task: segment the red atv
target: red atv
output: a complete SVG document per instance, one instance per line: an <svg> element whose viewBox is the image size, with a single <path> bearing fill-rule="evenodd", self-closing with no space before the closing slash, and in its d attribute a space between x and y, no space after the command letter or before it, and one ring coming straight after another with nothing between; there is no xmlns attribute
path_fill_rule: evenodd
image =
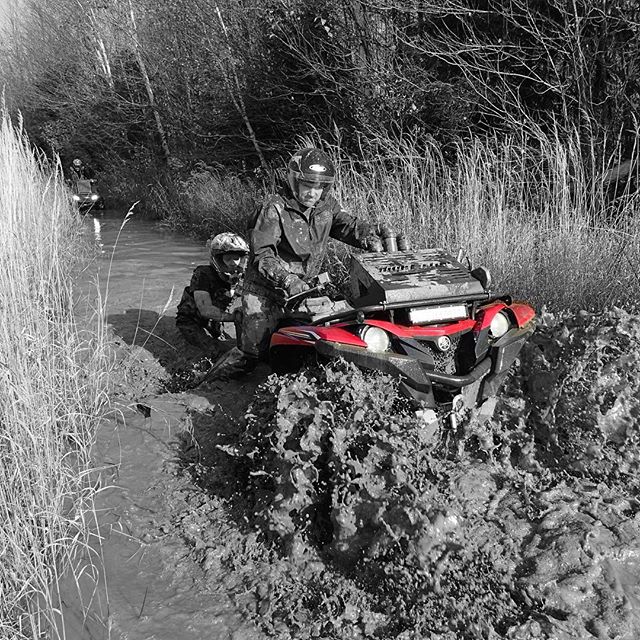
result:
<svg viewBox="0 0 640 640"><path fill-rule="evenodd" d="M480 408L480 415L492 416L498 390L523 345L535 328L535 310L527 304L514 302L507 295L493 296L489 293L490 279L488 271L482 267L472 270L441 249L358 254L351 257L349 301L334 302L327 297L315 298L304 297L322 288L317 287L288 301L289 313L271 339L269 356L272 368L279 373L296 370L310 355L323 360L341 357L363 368L382 371L400 377L402 391L417 402L433 418L437 409L455 417L466 409Z"/></svg>

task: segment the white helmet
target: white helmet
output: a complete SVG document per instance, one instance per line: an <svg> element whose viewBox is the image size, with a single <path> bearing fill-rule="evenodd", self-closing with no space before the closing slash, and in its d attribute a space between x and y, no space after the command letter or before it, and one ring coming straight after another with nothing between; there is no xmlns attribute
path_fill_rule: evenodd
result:
<svg viewBox="0 0 640 640"><path fill-rule="evenodd" d="M247 263L247 259L249 252L249 246L243 238L236 234L225 232L212 237L208 242L210 250L210 261L213 267L224 280L229 281L237 281L244 272Z"/></svg>

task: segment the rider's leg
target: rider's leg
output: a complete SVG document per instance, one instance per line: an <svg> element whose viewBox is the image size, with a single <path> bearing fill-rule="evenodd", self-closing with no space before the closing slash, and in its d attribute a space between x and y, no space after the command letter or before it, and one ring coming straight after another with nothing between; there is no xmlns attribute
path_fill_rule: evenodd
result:
<svg viewBox="0 0 640 640"><path fill-rule="evenodd" d="M271 335L275 330L283 316L282 306L276 303L271 299L252 292L246 292L242 299L242 327L238 345L241 351L251 357L267 360Z"/></svg>
<svg viewBox="0 0 640 640"><path fill-rule="evenodd" d="M245 292L242 299L242 323L238 338L237 345L226 354L216 363L215 370L209 379L225 379L239 377L253 370L260 359L267 359L270 337L283 315L282 307L268 298L253 293Z"/></svg>

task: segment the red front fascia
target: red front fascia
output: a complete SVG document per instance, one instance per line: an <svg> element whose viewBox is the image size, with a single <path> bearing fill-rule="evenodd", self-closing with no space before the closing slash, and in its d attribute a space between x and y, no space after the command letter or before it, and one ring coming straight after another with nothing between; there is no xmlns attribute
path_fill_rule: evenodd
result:
<svg viewBox="0 0 640 640"><path fill-rule="evenodd" d="M433 325L421 326L410 326L395 324L388 321L369 319L365 320L365 324L378 327L395 336L407 338L425 338L455 335L473 329L476 333L488 329L495 315L502 310L508 310L512 312L519 327L523 326L535 317L535 311L528 305L521 303L514 303L508 306L501 302L497 302L486 307L479 309L475 319L466 319ZM319 340L352 345L366 348L366 343L345 328L354 326L355 322L342 322L328 327L309 325L296 325L282 328L272 335L271 346L283 346L310 345Z"/></svg>
<svg viewBox="0 0 640 640"><path fill-rule="evenodd" d="M319 340L352 345L353 346L366 347L366 343L345 328L356 325L352 322L343 322L338 324L327 327L304 325L298 325L282 328L272 335L271 346L285 346L310 345ZM464 319L444 324L425 326L408 326L395 324L387 321L368 319L364 324L378 327L397 337L412 338L423 338L449 336L470 330L474 327L475 321L471 319Z"/></svg>
<svg viewBox="0 0 640 640"><path fill-rule="evenodd" d="M474 327L475 321L471 319L464 319L434 325L420 326L408 326L395 324L387 321L379 320L366 320L365 323L370 325L379 327L390 333L399 337L415 338L448 336L470 330Z"/></svg>

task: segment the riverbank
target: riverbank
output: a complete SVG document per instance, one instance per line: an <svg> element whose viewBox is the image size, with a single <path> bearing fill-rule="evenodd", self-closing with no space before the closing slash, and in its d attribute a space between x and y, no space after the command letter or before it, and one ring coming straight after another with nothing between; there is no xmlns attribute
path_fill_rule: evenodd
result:
<svg viewBox="0 0 640 640"><path fill-rule="evenodd" d="M585 313L554 324L524 352L525 367L516 372L491 432L468 430L446 435L447 449L426 451L434 463L422 470L411 466L424 452L406 458L403 473L429 478L430 490L409 510L411 525L432 532L421 538L400 527L381 534L364 568L343 567L316 536L300 531L283 544L265 522L265 504L278 495L259 482L273 473L241 453L248 429L274 429L278 411L297 394L314 401L322 392L322 378L274 379L261 388L267 372L260 370L240 383L220 384L183 393L195 370L205 366L174 329L174 308L195 264L207 262L204 246L136 219L135 213L85 217L82 234L58 183L43 179L41 169L17 139L11 138L4 168L25 162L26 196L16 199L11 174L4 184L2 212L9 212L7 231L17 241L4 268L4 374L10 391L3 406L14 431L4 430L5 486L23 489L4 504L3 542L15 552L21 574L4 574L2 588L27 597L5 601L4 628L28 638L57 626L59 604L66 611L61 635L101 639L198 637L214 628L221 638L328 638L367 637L419 638L434 627L447 640L463 629L469 638L504 632L516 637L580 637L594 631L632 639L636 631L638 591L638 504L637 500L638 408L631 377L638 352L637 318L616 310L597 316ZM96 260L104 269L96 282L88 281L96 302L94 319L80 333L68 312L70 269L75 257L72 240L82 236L97 248ZM330 396L351 427L363 419L352 414L355 402ZM74 566L60 600L49 589L61 571ZM339 386L376 389L379 382L351 378ZM499 539L505 562L483 545ZM410 545L424 538L430 554L420 556ZM515 532L500 532L499 522L511 517ZM392 384L377 393L393 404ZM572 555L568 566L555 550L559 546ZM111 417L104 416L107 388L111 398ZM432 573L447 575L447 581L428 582ZM397 556L396 545L414 554ZM454 477L457 495L448 488Z"/></svg>

